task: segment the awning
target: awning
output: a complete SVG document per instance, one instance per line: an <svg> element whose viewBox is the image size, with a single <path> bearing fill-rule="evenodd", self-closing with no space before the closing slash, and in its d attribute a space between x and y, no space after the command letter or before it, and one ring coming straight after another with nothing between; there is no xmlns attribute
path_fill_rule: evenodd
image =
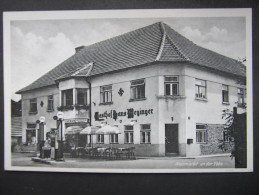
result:
<svg viewBox="0 0 259 195"><path fill-rule="evenodd" d="M105 126L100 128L100 129L96 131L96 134L120 134L121 132L121 131L118 127L114 126L106 125Z"/></svg>
<svg viewBox="0 0 259 195"><path fill-rule="evenodd" d="M34 128L26 128L27 131L31 131L36 129L36 127Z"/></svg>
<svg viewBox="0 0 259 195"><path fill-rule="evenodd" d="M80 133L83 129L83 127L81 126L71 126L67 128L66 127L65 134L75 134Z"/></svg>
<svg viewBox="0 0 259 195"><path fill-rule="evenodd" d="M79 133L82 134L92 135L96 134L96 131L100 129L100 127L94 126L89 126L85 128Z"/></svg>

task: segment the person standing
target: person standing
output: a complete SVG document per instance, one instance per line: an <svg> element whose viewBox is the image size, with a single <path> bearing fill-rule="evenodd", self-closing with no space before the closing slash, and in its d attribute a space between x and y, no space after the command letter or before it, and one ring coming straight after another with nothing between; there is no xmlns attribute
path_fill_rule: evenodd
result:
<svg viewBox="0 0 259 195"><path fill-rule="evenodd" d="M56 140L55 139L55 135L53 134L51 134L51 141L50 145L51 147L51 160L54 160L55 158L55 147L56 143L55 145Z"/></svg>

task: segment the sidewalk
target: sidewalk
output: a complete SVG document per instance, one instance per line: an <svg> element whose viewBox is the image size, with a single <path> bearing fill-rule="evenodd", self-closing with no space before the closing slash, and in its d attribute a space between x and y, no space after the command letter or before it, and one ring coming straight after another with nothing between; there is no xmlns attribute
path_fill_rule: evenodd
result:
<svg viewBox="0 0 259 195"><path fill-rule="evenodd" d="M133 161L135 160L125 159L115 160L92 158L84 158L80 157L76 158L69 157L68 155L64 155L64 161L58 161L49 159L43 159L38 157L32 157L31 160L36 162L40 162L46 164L54 164L58 163L59 164L63 162L64 164L66 161L77 160L83 161L82 160L88 161L90 160L103 161ZM140 159L147 160L165 160L182 159L199 159L206 158L223 157L230 157L231 154L229 153L225 153L223 154L217 154L207 155L188 157L181 156L177 157L166 156L156 157L136 157L136 160L142 160Z"/></svg>
<svg viewBox="0 0 259 195"><path fill-rule="evenodd" d="M37 157L33 157L28 153L12 153L11 162L12 166L29 167L44 167L49 168L54 171L58 168L79 168L76 170L85 169L101 169L105 170L120 169L184 169L199 169L204 168L209 169L214 168L234 168L235 164L233 159L228 154L218 155L214 155L198 157L187 158L187 157L147 157L140 158L139 156L136 160L109 160L101 159L79 158L72 158L69 156L63 156L65 157L64 161L56 161L48 159L41 159Z"/></svg>

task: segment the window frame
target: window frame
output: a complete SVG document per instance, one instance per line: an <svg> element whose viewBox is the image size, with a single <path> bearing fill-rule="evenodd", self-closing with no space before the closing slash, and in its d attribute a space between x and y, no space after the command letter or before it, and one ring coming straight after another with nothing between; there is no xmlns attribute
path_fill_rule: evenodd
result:
<svg viewBox="0 0 259 195"><path fill-rule="evenodd" d="M164 76L164 92L165 96L179 96L179 76L177 75L166 75L168 76ZM177 78L177 81L166 81L166 78L170 78L168 77ZM170 84L168 85L170 85L170 94L167 94L166 85ZM174 89L173 91L173 85L176 85L177 87L177 93L175 94L173 93Z"/></svg>
<svg viewBox="0 0 259 195"><path fill-rule="evenodd" d="M130 101L132 101L145 100L146 98L146 92L145 87L146 89L146 82L144 78L142 79L138 79L130 81ZM140 95L141 93L142 95L138 97L137 97L139 92ZM139 81L143 81L139 84L138 85L137 82L139 82ZM140 90L138 93L138 88ZM133 82L136 82L136 85L135 83ZM134 90L135 92L135 93L133 92ZM140 91L143 90L142 92Z"/></svg>
<svg viewBox="0 0 259 195"><path fill-rule="evenodd" d="M92 144L92 135L89 134L89 136L87 133L86 144Z"/></svg>
<svg viewBox="0 0 259 195"><path fill-rule="evenodd" d="M113 144L118 144L118 134L110 134L110 143Z"/></svg>
<svg viewBox="0 0 259 195"><path fill-rule="evenodd" d="M37 103L37 98L33 98L31 99L30 100L30 108L29 113L32 114L36 114L38 112ZM35 104L34 106L32 105Z"/></svg>
<svg viewBox="0 0 259 195"><path fill-rule="evenodd" d="M205 124L196 124L196 143L201 144L207 144L208 142L208 134L207 125ZM204 125L205 128L197 128L198 125ZM201 139L200 136L200 135L202 135ZM202 134L199 134L200 133Z"/></svg>
<svg viewBox="0 0 259 195"><path fill-rule="evenodd" d="M48 95L48 100L47 111L49 112L54 111L54 95Z"/></svg>
<svg viewBox="0 0 259 195"><path fill-rule="evenodd" d="M112 88L112 84L108 85L100 86L100 104L108 104L112 103L113 97L112 90L113 92ZM104 88L107 87L111 87L110 89L106 90ZM107 100L106 102L106 98L107 96ZM110 102L109 100L110 97Z"/></svg>
<svg viewBox="0 0 259 195"><path fill-rule="evenodd" d="M73 106L74 102L73 95L73 89L65 89L67 90L62 90L61 92L62 100L61 105L65 107L68 106ZM71 100L70 98L71 104L67 104L68 102L67 96L68 92L72 92L72 96L70 93L71 97Z"/></svg>
<svg viewBox="0 0 259 195"><path fill-rule="evenodd" d="M200 79L196 78L195 79L195 97L196 99L200 99L207 100L207 81L205 80ZM198 92L200 92L200 89L204 88L205 90L205 97L203 97L203 94L202 97L201 98L199 94L201 94L203 93L198 93L197 95L197 89L198 87ZM197 84L197 80L198 81L204 82L204 85L200 84Z"/></svg>
<svg viewBox="0 0 259 195"><path fill-rule="evenodd" d="M222 103L229 103L229 86L227 85L222 84ZM224 98L226 94L227 100L228 101L224 101ZM227 89L226 91L224 88L225 86Z"/></svg>
<svg viewBox="0 0 259 195"><path fill-rule="evenodd" d="M226 130L223 130L222 134L223 138L223 142L230 142L230 137L227 132Z"/></svg>
<svg viewBox="0 0 259 195"><path fill-rule="evenodd" d="M96 138L97 138L96 143L100 144L104 144L104 134L98 134Z"/></svg>
<svg viewBox="0 0 259 195"><path fill-rule="evenodd" d="M245 93L245 88L237 88L238 92L237 94L238 96L238 106L239 106L243 107L246 103L245 99L245 95L246 91ZM242 99L242 103L241 104L240 99ZM241 92L242 90L242 94Z"/></svg>
<svg viewBox="0 0 259 195"><path fill-rule="evenodd" d="M124 128L124 144L134 144L134 126L132 125L125 125ZM132 126L132 130L129 129L125 129L130 126L131 128ZM128 141L127 139L128 137Z"/></svg>
<svg viewBox="0 0 259 195"><path fill-rule="evenodd" d="M76 104L79 105L88 105L88 88L76 88ZM79 103L79 97L78 99L79 95L79 94L83 94L84 96L84 103L83 104Z"/></svg>
<svg viewBox="0 0 259 195"><path fill-rule="evenodd" d="M143 144L151 144L151 124L140 124L140 143ZM149 125L149 128L145 129L147 128L143 128L145 125ZM143 140L144 137L144 142Z"/></svg>

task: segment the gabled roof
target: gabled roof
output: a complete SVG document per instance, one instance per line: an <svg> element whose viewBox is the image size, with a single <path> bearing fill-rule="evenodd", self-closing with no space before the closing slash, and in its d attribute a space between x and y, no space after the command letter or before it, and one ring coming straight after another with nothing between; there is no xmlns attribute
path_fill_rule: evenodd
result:
<svg viewBox="0 0 259 195"><path fill-rule="evenodd" d="M73 76L91 76L101 74L133 67L158 61L163 62L187 62L220 71L243 77L246 77L246 70L244 65L235 60L201 47L195 44L175 31L167 25L161 22L159 22L121 35L116 37L87 46L82 48L72 56L31 84L16 93L21 93L30 90L55 84L56 80L67 78ZM85 67L90 63L94 63L90 71Z"/></svg>

